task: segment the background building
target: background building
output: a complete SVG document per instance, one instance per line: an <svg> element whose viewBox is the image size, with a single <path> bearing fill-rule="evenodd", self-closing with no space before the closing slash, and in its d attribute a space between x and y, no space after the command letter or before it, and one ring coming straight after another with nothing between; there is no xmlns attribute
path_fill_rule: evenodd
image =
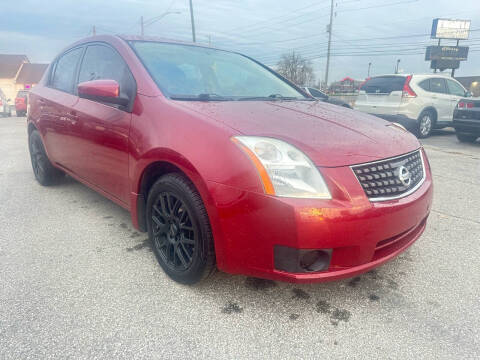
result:
<svg viewBox="0 0 480 360"><path fill-rule="evenodd" d="M39 82L49 64L35 64L31 63L26 55L22 55L0 54L0 86L7 98L11 99L10 105L12 105L17 92L21 90L30 88Z"/></svg>

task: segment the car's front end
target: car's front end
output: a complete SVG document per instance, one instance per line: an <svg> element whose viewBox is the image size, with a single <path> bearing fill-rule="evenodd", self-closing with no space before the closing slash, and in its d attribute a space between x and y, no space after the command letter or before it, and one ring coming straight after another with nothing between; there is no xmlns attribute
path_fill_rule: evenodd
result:
<svg viewBox="0 0 480 360"><path fill-rule="evenodd" d="M430 210L433 192L430 169L424 150L420 148L410 153L380 161L349 166L317 168L329 190L330 198L291 198L237 189L216 183L208 183L217 207L220 233L226 247L225 271L278 280L297 282L319 282L350 277L367 271L391 259L406 249L423 233Z"/></svg>

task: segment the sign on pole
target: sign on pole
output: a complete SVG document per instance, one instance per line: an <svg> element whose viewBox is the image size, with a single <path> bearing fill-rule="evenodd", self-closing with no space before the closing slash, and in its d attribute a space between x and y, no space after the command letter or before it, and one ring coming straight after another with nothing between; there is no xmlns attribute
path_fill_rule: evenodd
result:
<svg viewBox="0 0 480 360"><path fill-rule="evenodd" d="M426 61L435 60L452 60L463 61L467 60L469 47L459 46L428 46L426 50L425 59Z"/></svg>
<svg viewBox="0 0 480 360"><path fill-rule="evenodd" d="M431 39L445 39L464 40L468 39L471 21L469 20L443 19L438 18L433 20L431 35Z"/></svg>

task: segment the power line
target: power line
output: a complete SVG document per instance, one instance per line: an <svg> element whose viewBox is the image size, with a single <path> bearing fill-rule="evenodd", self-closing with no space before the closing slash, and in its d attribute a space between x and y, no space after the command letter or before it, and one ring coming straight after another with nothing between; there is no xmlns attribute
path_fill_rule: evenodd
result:
<svg viewBox="0 0 480 360"><path fill-rule="evenodd" d="M274 17L244 26L239 26L229 30L225 32L222 33L227 34L232 34L238 30L243 30L246 28L250 29L248 30L253 30L257 28L259 24L262 24L269 23L273 20L282 19L280 22L284 21L283 17L284 18L290 18L290 15L282 15ZM311 9L311 8L319 5L322 4L317 1L315 2L310 4L296 9L291 10L290 13L293 13L307 9ZM322 2L326 3L330 0L325 0ZM261 26L261 28L265 27L266 26ZM273 23L279 23L277 22L279 21L275 22ZM302 14L305 15L307 14Z"/></svg>
<svg viewBox="0 0 480 360"><path fill-rule="evenodd" d="M393 3L386 3L382 5L374 5L366 7L358 8L347 9L341 10L336 11L338 12L350 12L363 10L375 8L387 7L394 6L402 4L405 4L417 2L420 0L408 0L406 1L401 1Z"/></svg>

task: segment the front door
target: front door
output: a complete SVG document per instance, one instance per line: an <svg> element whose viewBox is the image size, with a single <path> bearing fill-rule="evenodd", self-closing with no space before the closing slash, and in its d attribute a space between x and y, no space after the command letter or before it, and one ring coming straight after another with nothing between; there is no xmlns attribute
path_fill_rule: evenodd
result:
<svg viewBox="0 0 480 360"><path fill-rule="evenodd" d="M430 95L435 108L437 111L437 121L440 122L452 121L453 113L451 106L451 97L448 93L446 82L444 78L430 78Z"/></svg>
<svg viewBox="0 0 480 360"><path fill-rule="evenodd" d="M446 79L448 91L450 96L450 109L451 113L450 120L448 121L453 121L453 113L460 99L464 98L466 94L466 90L459 84L455 81L450 79Z"/></svg>
<svg viewBox="0 0 480 360"><path fill-rule="evenodd" d="M127 205L129 201L129 186L128 167L129 133L132 116L130 112L121 106L102 103L87 99L80 98L74 108L78 123L75 129L75 135L79 139L77 151L79 155L77 167L79 175L89 182L95 185ZM116 80L119 84L121 95L133 99L135 95L135 82L127 66L119 54L112 48L106 45L94 44L88 46L79 70L78 83L91 80L106 79Z"/></svg>

